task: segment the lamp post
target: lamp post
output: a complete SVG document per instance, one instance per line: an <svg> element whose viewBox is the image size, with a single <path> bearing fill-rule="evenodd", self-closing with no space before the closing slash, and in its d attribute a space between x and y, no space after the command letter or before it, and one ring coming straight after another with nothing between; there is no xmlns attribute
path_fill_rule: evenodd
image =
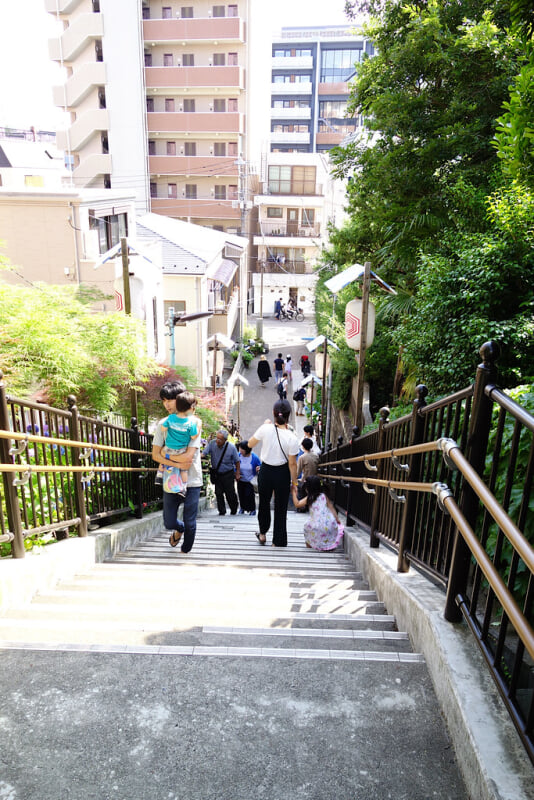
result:
<svg viewBox="0 0 534 800"><path fill-rule="evenodd" d="M168 315L166 323L169 330L168 334L170 338L170 366L175 367L175 342L174 329L176 325L182 322L187 322L209 317L213 316L213 312L209 311L205 311L180 314L176 314L174 307L169 307L168 311Z"/></svg>

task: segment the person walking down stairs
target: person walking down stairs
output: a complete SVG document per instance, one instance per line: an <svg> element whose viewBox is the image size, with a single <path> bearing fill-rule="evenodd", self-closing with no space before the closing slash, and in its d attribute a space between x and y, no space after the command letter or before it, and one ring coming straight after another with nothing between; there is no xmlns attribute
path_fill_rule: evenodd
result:
<svg viewBox="0 0 534 800"><path fill-rule="evenodd" d="M258 363L257 368L258 378L259 378L261 387L265 389L265 385L272 376L272 375L269 363L264 355L262 354Z"/></svg>

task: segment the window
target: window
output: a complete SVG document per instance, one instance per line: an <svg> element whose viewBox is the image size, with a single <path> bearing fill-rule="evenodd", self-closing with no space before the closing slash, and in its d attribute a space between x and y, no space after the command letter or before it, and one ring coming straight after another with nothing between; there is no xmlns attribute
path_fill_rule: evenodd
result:
<svg viewBox="0 0 534 800"><path fill-rule="evenodd" d="M356 70L355 65L361 61L363 54L363 49L347 48L345 49L327 50L323 50L321 54L320 82L347 82L354 74Z"/></svg>
<svg viewBox="0 0 534 800"><path fill-rule="evenodd" d="M156 145L155 140L149 140L148 143L148 154L152 156L157 154L156 153Z"/></svg>
<svg viewBox="0 0 534 800"><path fill-rule="evenodd" d="M235 4L231 4L233 5L228 5L228 17L237 17L238 15L238 6Z"/></svg>
<svg viewBox="0 0 534 800"><path fill-rule="evenodd" d="M238 54L234 52L230 53L228 53L228 65L231 66L237 66L238 64Z"/></svg>
<svg viewBox="0 0 534 800"><path fill-rule="evenodd" d="M145 20L150 19L150 8L146 6L143 6L142 11L142 19Z"/></svg>
<svg viewBox="0 0 534 800"><path fill-rule="evenodd" d="M197 197L197 185L195 184L186 184L185 187L185 194L186 198L191 199L196 199Z"/></svg>
<svg viewBox="0 0 534 800"><path fill-rule="evenodd" d="M214 155L217 156L226 156L226 145L227 144L218 142L214 144Z"/></svg>
<svg viewBox="0 0 534 800"><path fill-rule="evenodd" d="M152 97L147 97L146 100L146 104L147 112L153 112L154 110L154 98Z"/></svg>
<svg viewBox="0 0 534 800"><path fill-rule="evenodd" d="M269 191L274 194L293 194L310 195L315 193L315 186L316 168L313 166L269 166L268 178Z"/></svg>
<svg viewBox="0 0 534 800"><path fill-rule="evenodd" d="M213 108L214 112L225 112L226 110L226 100L224 99L219 98L214 100Z"/></svg>
<svg viewBox="0 0 534 800"><path fill-rule="evenodd" d="M234 113L238 112L238 100L234 98L229 98L228 101L228 111Z"/></svg>
<svg viewBox="0 0 534 800"><path fill-rule="evenodd" d="M269 166L268 179L269 191L275 194L289 194L291 190L291 166Z"/></svg>
<svg viewBox="0 0 534 800"><path fill-rule="evenodd" d="M228 145L228 156L237 157L238 155L238 146L237 142L229 142Z"/></svg>
<svg viewBox="0 0 534 800"><path fill-rule="evenodd" d="M163 57L163 66L168 67L168 66L172 67L173 65L173 55L171 54L164 54Z"/></svg>
<svg viewBox="0 0 534 800"><path fill-rule="evenodd" d="M168 198L175 199L177 198L177 185L174 183L169 183L168 186Z"/></svg>
<svg viewBox="0 0 534 800"><path fill-rule="evenodd" d="M238 189L237 185L230 184L228 187L228 195L227 195L229 200L234 200L238 198Z"/></svg>
<svg viewBox="0 0 534 800"><path fill-rule="evenodd" d="M302 209L302 221L301 223L303 227L313 227L315 220L315 209Z"/></svg>
<svg viewBox="0 0 534 800"><path fill-rule="evenodd" d="M44 180L43 176L35 175L25 175L24 180L24 185L32 187L44 187Z"/></svg>
<svg viewBox="0 0 534 800"><path fill-rule="evenodd" d="M152 65L152 54L150 53L146 53L145 51L144 56L144 63L145 67L151 67Z"/></svg>
<svg viewBox="0 0 534 800"><path fill-rule="evenodd" d="M195 142L186 142L184 145L184 151L186 156L196 156L197 152L197 143Z"/></svg>
<svg viewBox="0 0 534 800"><path fill-rule="evenodd" d="M214 195L216 200L226 200L226 186L224 185L216 185L214 188Z"/></svg>
<svg viewBox="0 0 534 800"><path fill-rule="evenodd" d="M172 17L172 11L171 7L163 7L162 10L162 19L171 19Z"/></svg>
<svg viewBox="0 0 534 800"><path fill-rule="evenodd" d="M268 207L267 210L267 218L270 219L279 219L283 218L283 210L282 208L272 207Z"/></svg>
<svg viewBox="0 0 534 800"><path fill-rule="evenodd" d="M183 54L182 57L182 64L184 67L187 66L194 66L194 54Z"/></svg>
<svg viewBox="0 0 534 800"><path fill-rule="evenodd" d="M169 156L176 156L176 142L174 141L168 141L166 144L166 154Z"/></svg>
<svg viewBox="0 0 534 800"><path fill-rule="evenodd" d="M223 67L226 63L226 58L224 54L225 53L214 53L213 56L213 66L216 67Z"/></svg>
<svg viewBox="0 0 534 800"><path fill-rule="evenodd" d="M92 7L93 13L99 13L100 11L100 0L92 0Z"/></svg>
<svg viewBox="0 0 534 800"><path fill-rule="evenodd" d="M166 98L165 101L165 112L174 112L175 110L175 103L174 98Z"/></svg>
<svg viewBox="0 0 534 800"><path fill-rule="evenodd" d="M218 6L213 6L212 12L212 16L215 17L225 17L225 6L223 5L216 5Z"/></svg>
<svg viewBox="0 0 534 800"><path fill-rule="evenodd" d="M98 231L99 249L100 254L104 254L115 245L119 243L120 239L128 235L127 213L99 217L95 211L89 211L89 229Z"/></svg>
<svg viewBox="0 0 534 800"><path fill-rule="evenodd" d="M184 112L195 112L195 99L184 99L183 104L183 108Z"/></svg>
<svg viewBox="0 0 534 800"><path fill-rule="evenodd" d="M151 181L150 186L150 197L153 198L157 198L158 194L157 193L157 183Z"/></svg>
<svg viewBox="0 0 534 800"><path fill-rule="evenodd" d="M193 8L194 7L191 6L187 7L181 7L181 9L180 13L182 18L193 18Z"/></svg>

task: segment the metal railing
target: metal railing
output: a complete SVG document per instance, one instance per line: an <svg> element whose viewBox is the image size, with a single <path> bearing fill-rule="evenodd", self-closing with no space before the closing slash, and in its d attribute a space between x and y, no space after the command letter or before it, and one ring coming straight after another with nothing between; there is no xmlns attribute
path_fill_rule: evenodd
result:
<svg viewBox="0 0 534 800"><path fill-rule="evenodd" d="M3 480L0 484L0 542L10 542L12 556L22 558L25 552L24 540L29 536L52 534L58 539L66 538L72 530L80 536L86 536L89 524L113 519L130 513L141 519L144 509L160 507L162 494L154 479L157 468L151 458L152 437L140 431L134 417L131 428L125 428L104 420L79 414L73 395L68 398L68 410L62 410L43 404L8 396L4 383L0 379L0 468Z"/></svg>
<svg viewBox="0 0 534 800"><path fill-rule="evenodd" d="M475 383L465 390L427 406L425 386L419 386L412 414L388 423L388 410L383 408L378 430L335 448L321 457L321 471L328 476L335 504L347 513L347 525L356 519L369 529L372 548L382 543L398 553L397 569L403 572L414 566L444 590L444 618L455 623L464 618L474 635L530 757L534 763L534 557L534 501L532 490L534 475L534 417L496 386L496 362L499 348L492 342L481 347L482 362L478 368Z"/></svg>

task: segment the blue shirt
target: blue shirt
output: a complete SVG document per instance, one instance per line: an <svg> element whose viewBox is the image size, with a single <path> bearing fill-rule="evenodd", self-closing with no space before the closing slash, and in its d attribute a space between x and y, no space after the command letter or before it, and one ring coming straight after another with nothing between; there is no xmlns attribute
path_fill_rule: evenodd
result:
<svg viewBox="0 0 534 800"><path fill-rule="evenodd" d="M208 443L203 452L203 456L211 455L211 468L217 468L219 475L234 470L235 465L239 462L239 455L235 446L231 442L226 442L219 448L214 438ZM224 456L221 461L221 456L226 445Z"/></svg>

